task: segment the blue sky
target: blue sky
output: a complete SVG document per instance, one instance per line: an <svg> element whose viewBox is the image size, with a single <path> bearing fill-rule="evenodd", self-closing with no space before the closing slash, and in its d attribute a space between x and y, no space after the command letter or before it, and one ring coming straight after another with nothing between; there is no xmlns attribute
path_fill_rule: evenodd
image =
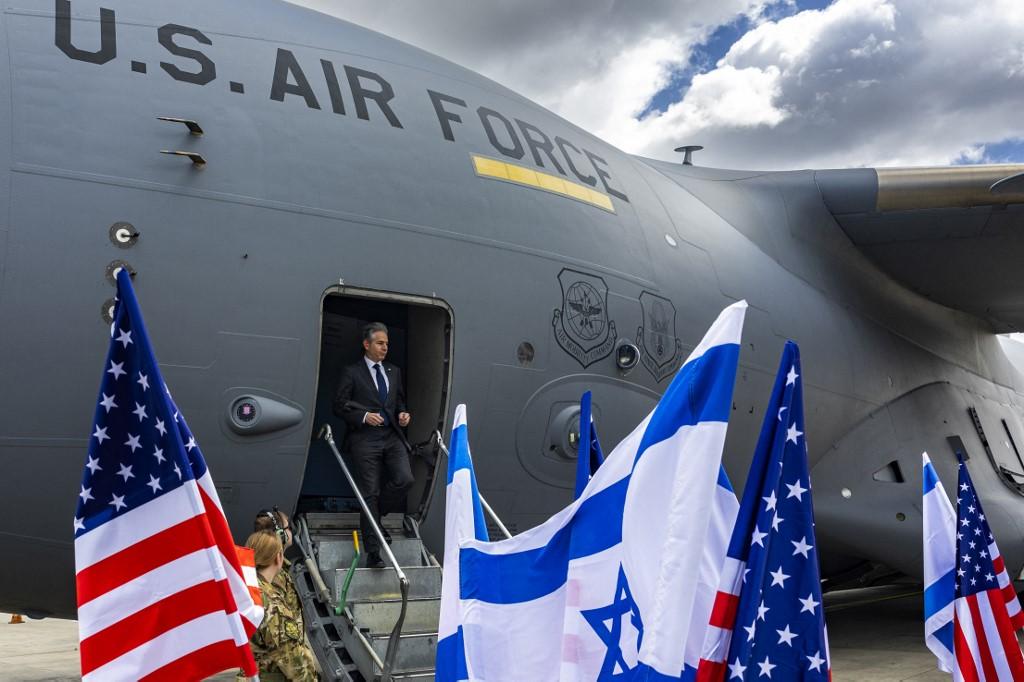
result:
<svg viewBox="0 0 1024 682"><path fill-rule="evenodd" d="M1022 0L599 0L518 0L514 3L455 0L292 0L408 42L494 79L628 153L674 160L673 148L682 144L704 144L697 162L718 167L752 169L822 168L1024 162L1024 13Z"/></svg>
<svg viewBox="0 0 1024 682"><path fill-rule="evenodd" d="M713 28L707 39L695 45L691 50L690 57L685 66L672 72L669 83L652 97L648 105L636 118L642 119L653 112L664 112L670 105L682 100L694 76L711 70L728 52L729 48L756 25L756 21L746 14L740 14L731 21ZM799 0L795 3L783 0L767 5L759 16L763 20L775 21L808 10L820 10L831 4L832 0Z"/></svg>

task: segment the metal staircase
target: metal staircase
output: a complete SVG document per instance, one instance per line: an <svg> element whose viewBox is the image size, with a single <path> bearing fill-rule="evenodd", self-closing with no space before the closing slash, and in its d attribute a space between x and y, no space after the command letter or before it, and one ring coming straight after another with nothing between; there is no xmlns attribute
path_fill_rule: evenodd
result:
<svg viewBox="0 0 1024 682"><path fill-rule="evenodd" d="M355 553L353 534L359 527L359 514L307 514L301 542L309 542L329 598L326 605L308 567L297 561L292 567L302 602L311 644L320 662L325 680L349 682L369 682L383 679L389 641L402 613L403 598L398 573L394 568L372 569L352 566ZM404 524L400 514L383 518L383 525L393 538L391 550L409 584L403 622L396 638L394 659L390 672L390 679L428 682L434 679L434 659L436 648L441 586L441 568L424 547L412 523ZM342 593L350 570L352 574L346 595Z"/></svg>
<svg viewBox="0 0 1024 682"><path fill-rule="evenodd" d="M384 517L380 523L393 539L390 545L384 543L382 530L372 524L388 567L372 569L362 567L353 536L360 527L359 513L309 513L295 519L298 532L294 541L305 557L305 561L293 563L291 570L302 605L308 638L322 669L322 679L332 682L385 682L397 681L433 682L442 582L441 565L422 543L417 522L410 516L392 515ZM335 443L329 426L325 426L319 434L330 446L359 503L369 517L367 505ZM481 502L490 520L505 538L511 535L481 495ZM434 433L438 449L448 456L440 433Z"/></svg>

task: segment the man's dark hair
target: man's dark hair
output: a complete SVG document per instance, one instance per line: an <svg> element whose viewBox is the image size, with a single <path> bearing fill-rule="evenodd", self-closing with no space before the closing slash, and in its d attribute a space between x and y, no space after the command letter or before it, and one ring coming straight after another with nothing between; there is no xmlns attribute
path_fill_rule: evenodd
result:
<svg viewBox="0 0 1024 682"><path fill-rule="evenodd" d="M383 323L377 322L372 322L363 327L363 341L371 341L373 334L378 332L382 332L387 335L388 333L388 328Z"/></svg>

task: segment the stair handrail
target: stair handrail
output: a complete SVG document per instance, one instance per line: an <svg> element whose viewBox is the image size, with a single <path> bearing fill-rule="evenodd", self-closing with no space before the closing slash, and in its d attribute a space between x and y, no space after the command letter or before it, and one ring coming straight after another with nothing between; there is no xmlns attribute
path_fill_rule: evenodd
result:
<svg viewBox="0 0 1024 682"><path fill-rule="evenodd" d="M324 424L317 435L328 443L356 497L366 521L377 538L388 561L395 570L398 578L402 601L400 613L394 628L390 634L382 668L381 682L391 682L394 663L400 644L400 637L407 610L409 594L409 581L385 539L383 534L336 445L330 424Z"/></svg>
<svg viewBox="0 0 1024 682"><path fill-rule="evenodd" d="M510 539L512 535L482 494L478 493L478 497L480 501L484 511L490 518L506 539ZM439 445L446 458L450 459L450 454L448 449L444 443L443 437L440 431L435 430L434 435L437 439Z"/></svg>

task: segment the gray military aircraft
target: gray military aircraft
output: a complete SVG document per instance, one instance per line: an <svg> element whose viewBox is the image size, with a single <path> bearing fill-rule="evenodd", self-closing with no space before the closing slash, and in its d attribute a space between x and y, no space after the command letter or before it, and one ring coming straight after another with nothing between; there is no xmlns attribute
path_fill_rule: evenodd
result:
<svg viewBox="0 0 1024 682"><path fill-rule="evenodd" d="M802 347L807 423L823 574L834 583L881 567L921 575L920 452L928 450L948 488L955 479L955 450L964 451L1013 576L1024 567L1024 381L997 335L1024 326L1020 265L1024 260L1024 166L759 172L710 169L629 156L492 81L423 51L351 24L279 1L21 0L0 14L0 207L0 608L38 615L74 616L72 521L106 344L115 270L131 270L164 373L206 454L235 533L243 538L256 509L273 504L299 512L352 510L352 495L317 430L327 422L340 368L360 355L358 329L376 319L391 326L391 360L405 369L414 443L447 426L455 401L467 403L480 488L514 532L541 522L572 499L577 400L592 389L596 422L607 450L642 418L720 309L741 297L750 301L725 461L733 481L742 486L783 342L793 337ZM417 458L418 483L407 504L438 552L442 530L441 459Z"/></svg>

